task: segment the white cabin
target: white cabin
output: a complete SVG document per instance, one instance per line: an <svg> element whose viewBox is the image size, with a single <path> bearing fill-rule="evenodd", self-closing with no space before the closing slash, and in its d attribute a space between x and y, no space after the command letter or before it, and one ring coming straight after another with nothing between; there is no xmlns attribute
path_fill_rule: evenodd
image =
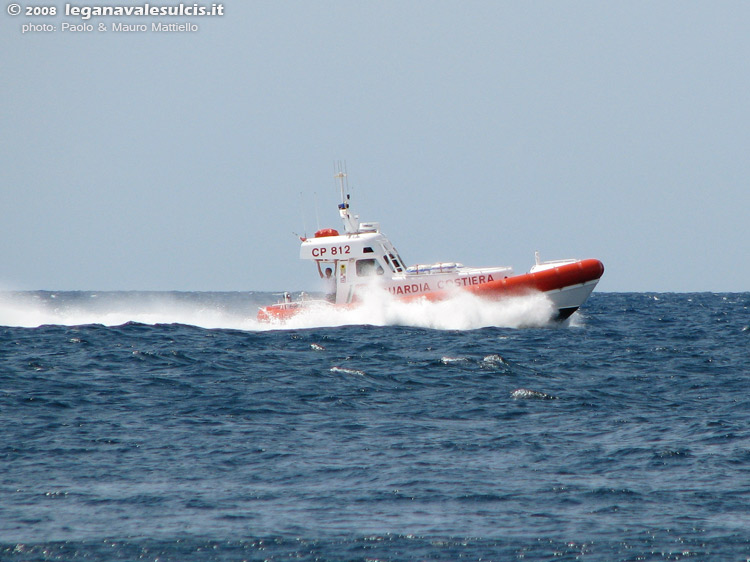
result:
<svg viewBox="0 0 750 562"><path fill-rule="evenodd" d="M407 267L390 241L380 230L378 222L358 222L358 217L350 215L347 200L338 206L346 231L343 235L333 229L318 230L313 238L303 239L300 251L300 259L316 261L320 271L331 267L335 281L335 300L331 294L328 298L338 304L351 303L368 288L375 286L384 289L397 296L417 295L484 283L512 276L512 267L468 268L458 263L442 263Z"/></svg>

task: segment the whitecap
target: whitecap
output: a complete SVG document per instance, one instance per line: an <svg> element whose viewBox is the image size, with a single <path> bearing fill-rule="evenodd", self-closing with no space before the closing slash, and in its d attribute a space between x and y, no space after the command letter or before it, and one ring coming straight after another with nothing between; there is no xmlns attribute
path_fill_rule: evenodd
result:
<svg viewBox="0 0 750 562"><path fill-rule="evenodd" d="M497 354L491 354L483 358L482 363L486 365L508 365L508 362L501 356Z"/></svg>
<svg viewBox="0 0 750 562"><path fill-rule="evenodd" d="M361 376L365 376L365 372L355 369L346 368L335 366L329 369L330 372L333 373L345 374Z"/></svg>
<svg viewBox="0 0 750 562"><path fill-rule="evenodd" d="M441 357L440 362L446 365L459 363L463 363L468 362L468 359L464 357L454 357L445 356Z"/></svg>
<svg viewBox="0 0 750 562"><path fill-rule="evenodd" d="M524 388L520 388L513 391L510 396L514 399L526 399L545 400L549 400L556 399L556 397L539 391Z"/></svg>

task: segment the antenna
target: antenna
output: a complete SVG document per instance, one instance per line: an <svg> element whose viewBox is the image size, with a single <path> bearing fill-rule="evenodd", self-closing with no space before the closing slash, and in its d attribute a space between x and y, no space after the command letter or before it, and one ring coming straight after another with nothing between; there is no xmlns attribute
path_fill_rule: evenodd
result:
<svg viewBox="0 0 750 562"><path fill-rule="evenodd" d="M347 233L352 234L358 232L359 225L357 216L352 216L349 211L349 188L346 170L346 166L345 162L338 161L334 166L335 173L334 177L338 182L341 194L341 202L338 206L340 216L344 224L345 229Z"/></svg>
<svg viewBox="0 0 750 562"><path fill-rule="evenodd" d="M346 167L346 163L341 161L335 162L334 171L334 176L335 180L338 180L338 187L340 188L341 198L341 204L339 208L348 208L349 191L348 178Z"/></svg>

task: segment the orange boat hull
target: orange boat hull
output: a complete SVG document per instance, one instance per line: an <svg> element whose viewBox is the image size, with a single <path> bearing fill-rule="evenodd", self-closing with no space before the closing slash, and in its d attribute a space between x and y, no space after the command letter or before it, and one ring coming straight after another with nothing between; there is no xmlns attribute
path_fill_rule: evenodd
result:
<svg viewBox="0 0 750 562"><path fill-rule="evenodd" d="M546 293L552 298L558 310L557 319L564 320L574 313L591 292L603 274L604 268L602 262L596 259L587 259L533 272L509 277L466 287L460 289L490 300L499 300L507 297L520 296L536 292ZM282 322L298 314L307 308L307 304L304 300L267 306L260 309L257 317L260 322ZM423 298L432 301L444 300L455 292L443 290L402 297L405 302ZM329 305L338 308L351 308L354 304Z"/></svg>

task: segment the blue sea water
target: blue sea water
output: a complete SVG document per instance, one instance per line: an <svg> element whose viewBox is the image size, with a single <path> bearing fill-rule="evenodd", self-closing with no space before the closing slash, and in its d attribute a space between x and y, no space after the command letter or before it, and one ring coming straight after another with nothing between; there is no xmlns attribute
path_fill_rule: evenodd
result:
<svg viewBox="0 0 750 562"><path fill-rule="evenodd" d="M407 309L352 317L320 318L295 326L261 326L254 321L256 307L275 298L263 293L31 293L0 294L0 560L206 561L273 560L749 560L750 549L750 294L690 294L596 293L566 325L544 322L545 304L536 301L516 302L496 310Z"/></svg>

